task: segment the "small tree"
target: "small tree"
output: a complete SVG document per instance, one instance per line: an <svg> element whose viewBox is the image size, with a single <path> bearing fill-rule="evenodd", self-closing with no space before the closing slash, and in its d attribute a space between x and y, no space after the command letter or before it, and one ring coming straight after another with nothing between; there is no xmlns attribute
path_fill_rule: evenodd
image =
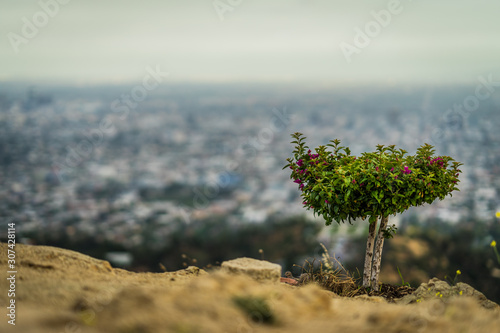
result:
<svg viewBox="0 0 500 333"><path fill-rule="evenodd" d="M300 189L304 207L323 217L327 226L334 221L338 223L348 221L351 225L353 219L360 218L369 222L369 230L365 258L363 278L363 286L377 289L384 238L392 238L396 230L395 226L388 226L388 215L405 212L410 206L417 206L432 202L438 198L442 200L457 188L458 177L460 172L459 167L463 163L455 162L450 156L433 156L434 152L433 146L425 144L418 148L415 155L408 155L404 149L396 149L394 145L387 146L378 145L375 152L363 153L359 157L351 156L349 148L340 146L340 140L331 140L329 144L315 148L315 154L306 146L301 132L293 134L295 149L293 158L287 158L288 164L282 169L291 168L291 177ZM331 147L333 152L327 151L327 147ZM374 238L378 233L376 245ZM378 219L380 224L377 232Z"/></svg>

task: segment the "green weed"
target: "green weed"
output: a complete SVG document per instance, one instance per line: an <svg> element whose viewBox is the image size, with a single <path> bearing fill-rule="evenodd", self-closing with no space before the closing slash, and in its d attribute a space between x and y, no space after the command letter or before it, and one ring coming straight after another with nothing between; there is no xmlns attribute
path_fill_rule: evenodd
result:
<svg viewBox="0 0 500 333"><path fill-rule="evenodd" d="M397 265L397 270L399 275L401 279L401 284L399 285L403 286L407 286L411 288L411 286L409 282L405 282L398 266Z"/></svg>

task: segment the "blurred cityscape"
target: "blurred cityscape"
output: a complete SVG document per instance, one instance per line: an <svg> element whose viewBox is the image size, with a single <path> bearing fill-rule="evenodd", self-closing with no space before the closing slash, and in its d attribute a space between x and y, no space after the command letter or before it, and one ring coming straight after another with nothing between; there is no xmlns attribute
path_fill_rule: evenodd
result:
<svg viewBox="0 0 500 333"><path fill-rule="evenodd" d="M303 215L322 227L323 223L303 208L296 184L289 180L289 171L282 169L293 150L290 134L298 131L305 134L312 149L337 137L356 154L374 150L377 144L395 144L413 154L422 143L434 144L437 154L448 155L463 163L460 191L443 201L417 208L391 219L396 225L409 218L418 221L437 219L452 224L467 221L492 221L500 208L500 92L493 93L472 112L460 113L452 108L474 93L474 87L378 88L352 88L342 87L321 89L243 85L178 85L158 89L140 98L132 98L134 90L126 86L87 88L47 88L16 85L2 87L0 97L0 209L4 218L16 223L18 236L26 243L43 243L42 235L63 236L71 240L86 237L122 245L124 250L144 245L160 247L177 228L210 218L222 217L232 226L263 223L273 216L288 217ZM131 258L114 253L108 257L125 262ZM155 231L146 238L145 229L152 226ZM321 234L329 235L325 227Z"/></svg>

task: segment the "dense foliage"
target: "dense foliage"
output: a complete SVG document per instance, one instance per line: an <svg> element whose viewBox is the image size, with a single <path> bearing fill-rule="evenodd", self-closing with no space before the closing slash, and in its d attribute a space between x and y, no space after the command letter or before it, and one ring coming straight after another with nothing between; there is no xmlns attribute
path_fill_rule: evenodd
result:
<svg viewBox="0 0 500 333"><path fill-rule="evenodd" d="M418 148L415 155L408 155L404 149L396 149L394 145L387 146L378 145L375 152L363 153L358 157L351 155L348 147L340 146L340 140L332 140L325 146L319 146L313 153L305 143L301 133L292 134L295 147L293 158L287 159L288 163L285 168L291 168L291 176L298 185L302 193L303 205L325 219L327 226L334 220L338 223L347 220L369 217L372 223L378 216L383 217L402 212L411 207L433 202L436 198L443 199L454 190L458 190L457 186L460 163L447 156L434 156L434 150L431 145L425 144ZM332 152L328 151L326 147L332 147Z"/></svg>

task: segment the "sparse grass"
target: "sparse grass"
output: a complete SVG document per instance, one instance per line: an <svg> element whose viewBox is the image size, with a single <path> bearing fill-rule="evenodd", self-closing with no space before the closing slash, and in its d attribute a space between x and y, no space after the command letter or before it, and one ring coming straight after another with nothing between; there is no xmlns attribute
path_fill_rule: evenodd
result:
<svg viewBox="0 0 500 333"><path fill-rule="evenodd" d="M332 291L341 296L351 297L357 294L359 288L356 281L361 279L361 275L359 273L357 278L342 265L337 258L331 257L323 244L321 244L324 251L322 259L319 263L319 268L315 268L316 258L311 262L307 260L304 266L295 265L302 268L302 273L299 279L299 284L301 285L313 282L318 284L328 290Z"/></svg>
<svg viewBox="0 0 500 333"><path fill-rule="evenodd" d="M253 296L238 296L233 298L233 302L248 315L249 319L255 322L259 323L272 324L276 322L276 319L272 311L267 302L264 298Z"/></svg>
<svg viewBox="0 0 500 333"><path fill-rule="evenodd" d="M444 277L447 282L452 286L455 286L458 281L458 276L461 275L461 271L459 270L457 270L454 279L453 277L453 281L450 277L446 276Z"/></svg>
<svg viewBox="0 0 500 333"><path fill-rule="evenodd" d="M397 270L399 275L401 279L401 284L399 285L404 286L411 287L410 283L409 282L405 282L398 266L397 265Z"/></svg>
<svg viewBox="0 0 500 333"><path fill-rule="evenodd" d="M409 283L403 281L403 285L399 286L394 286L387 284L380 284L378 290L371 290L371 288L366 288L360 285L362 278L362 274L358 271L355 273L350 272L341 264L337 258L330 256L326 248L321 244L324 250L321 261L319 263L319 268L316 262L316 258L311 261L306 260L306 263L302 266L297 266L302 268L302 273L298 280L300 285L311 283L315 283L328 290L335 292L337 295L345 297L353 297L363 295L376 296L380 296L385 298L389 301L412 293L416 289L410 287Z"/></svg>
<svg viewBox="0 0 500 333"><path fill-rule="evenodd" d="M354 278L343 266L332 270L325 267L324 263L320 262L319 270L314 268L315 259L311 262L306 260L306 264L303 266L299 266L303 271L299 279L299 285L302 285L310 283L315 283L328 290L332 291L341 296L351 297L357 294L358 287Z"/></svg>
<svg viewBox="0 0 500 333"><path fill-rule="evenodd" d="M490 244L491 248L492 247L497 258L498 263L500 264L500 255L496 246L497 244L495 240L493 240Z"/></svg>

